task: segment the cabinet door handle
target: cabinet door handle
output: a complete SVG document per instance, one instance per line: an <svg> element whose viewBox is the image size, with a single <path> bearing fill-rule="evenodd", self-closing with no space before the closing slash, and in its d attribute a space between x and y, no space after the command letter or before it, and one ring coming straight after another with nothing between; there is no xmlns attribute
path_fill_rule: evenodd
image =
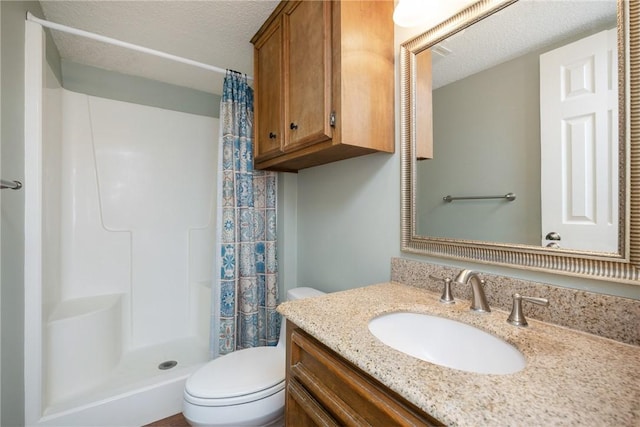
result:
<svg viewBox="0 0 640 427"><path fill-rule="evenodd" d="M295 130L298 129L298 125L292 122L291 124L290 122L290 128L291 130Z"/></svg>
<svg viewBox="0 0 640 427"><path fill-rule="evenodd" d="M272 132L269 133L269 137L270 139L274 139L276 138L276 134L275 134Z"/></svg>

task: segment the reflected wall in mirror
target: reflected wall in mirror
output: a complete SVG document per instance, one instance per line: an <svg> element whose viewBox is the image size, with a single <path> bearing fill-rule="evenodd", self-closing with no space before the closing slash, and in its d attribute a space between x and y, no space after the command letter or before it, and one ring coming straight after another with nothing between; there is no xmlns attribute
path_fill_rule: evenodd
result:
<svg viewBox="0 0 640 427"><path fill-rule="evenodd" d="M442 24L401 45L401 126L403 175L402 248L406 251L632 283L638 281L637 204L636 164L638 125L638 69L629 65L639 61L638 46L627 42L638 38L638 6L628 2L611 0L598 1L488 0L478 2ZM514 192L515 198L474 198L488 196L502 196ZM473 198L464 200L443 201L446 196Z"/></svg>

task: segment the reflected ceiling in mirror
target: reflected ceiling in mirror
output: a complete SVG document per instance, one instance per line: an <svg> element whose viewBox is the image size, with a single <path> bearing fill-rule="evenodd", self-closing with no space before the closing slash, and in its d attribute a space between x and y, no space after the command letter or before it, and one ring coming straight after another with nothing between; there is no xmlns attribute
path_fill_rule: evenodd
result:
<svg viewBox="0 0 640 427"><path fill-rule="evenodd" d="M638 47L629 46L628 39L638 32L638 8L623 1L562 2L539 0L503 1L487 0L480 2L401 46L402 246L405 251L582 276L629 282L638 281L635 212L636 187L633 138L637 133L637 108L632 101L637 95L638 74L628 63L638 60ZM585 69L589 74L599 66L557 62L555 51L596 35L613 46L598 61L604 60L603 67L613 71L602 82L621 95L617 100L597 101L595 105L610 104L603 113L583 112L582 116L603 117L610 122L609 145L578 143L592 138L596 124L557 116L559 108L545 98L553 87L573 81L567 88L579 94L584 85L597 85L581 76ZM603 237L581 231L587 239L575 239L572 230L549 221L549 217L568 218L573 223L587 222L584 217L606 218ZM595 183L595 172L583 171L575 159L586 159L592 171L603 170L597 161L612 167L604 184ZM601 194L604 185L609 191L607 208L594 213L595 202L589 199L596 191ZM442 200L447 196L465 197L501 196L515 192L515 200L499 199ZM416 162L424 144L432 144L427 160ZM541 147L548 147L573 147L568 153ZM573 156L573 162L555 161ZM569 138L569 143L548 143ZM562 176L547 171L565 170ZM539 67L547 61L551 71ZM433 123L422 118L433 115ZM431 65L434 77L428 79ZM561 196L551 194L559 188ZM566 191L572 194L567 203Z"/></svg>

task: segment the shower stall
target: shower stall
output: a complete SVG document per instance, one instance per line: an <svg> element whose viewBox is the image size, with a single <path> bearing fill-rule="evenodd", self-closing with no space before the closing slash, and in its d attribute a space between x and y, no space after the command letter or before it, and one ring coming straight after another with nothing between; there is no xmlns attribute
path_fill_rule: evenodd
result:
<svg viewBox="0 0 640 427"><path fill-rule="evenodd" d="M208 360L215 231L218 119L95 97L62 89L44 59L45 43L42 26L27 21L26 43L25 110L25 420L27 425L84 426L142 425L181 411L182 393L187 376Z"/></svg>

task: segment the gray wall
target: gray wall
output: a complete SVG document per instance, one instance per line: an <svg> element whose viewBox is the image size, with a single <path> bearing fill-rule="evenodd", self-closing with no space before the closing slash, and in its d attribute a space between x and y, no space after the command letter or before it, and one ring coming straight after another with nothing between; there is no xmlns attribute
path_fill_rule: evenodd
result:
<svg viewBox="0 0 640 427"><path fill-rule="evenodd" d="M390 258L399 255L400 234L399 159L398 155L382 154L373 154L300 171L297 182L297 248L298 266L297 277L299 286L311 286L326 291L336 291L389 280L390 274Z"/></svg>
<svg viewBox="0 0 640 427"><path fill-rule="evenodd" d="M2 372L2 339L1 341L2 333L2 327L1 314L0 315L0 425L2 422L2 388L1 384L2 376L1 372ZM2 98L2 34L1 28L2 16L2 7L0 7L0 101ZM1 104L0 107L0 144L2 140L2 123ZM2 281L1 280L2 272L1 261L0 263L0 289ZM0 290L0 313L1 313L1 303L2 299ZM0 227L0 242L2 241L1 225ZM1 242L0 244L0 260L2 260L1 251ZM0 198L0 211L2 207L1 197ZM2 171L0 166L0 176ZM1 162L1 154L0 156L0 164Z"/></svg>
<svg viewBox="0 0 640 427"><path fill-rule="evenodd" d="M433 91L434 158L417 163L417 186L419 190L416 202L420 215L417 219L418 234L431 236L537 245L541 242L540 183L539 73L538 53L526 55L455 82ZM442 196L503 195L511 191L518 197L512 202L501 200L483 200L444 202Z"/></svg>
<svg viewBox="0 0 640 427"><path fill-rule="evenodd" d="M68 61L62 59L62 82L65 89L94 96L188 113L218 118L221 96L213 94L139 77L128 75Z"/></svg>
<svg viewBox="0 0 640 427"><path fill-rule="evenodd" d="M0 275L1 355L1 418L0 423L4 426L18 426L24 424L24 387L23 380L24 366L23 362L24 348L24 276L23 271L24 253L24 192L7 190L1 192L1 271ZM2 94L0 112L2 123L0 147L1 153L1 176L6 179L24 181L24 32L26 12L30 11L35 15L43 17L39 2L0 1L1 15L1 90ZM60 75L59 59L56 50L47 53L47 58L58 75Z"/></svg>

